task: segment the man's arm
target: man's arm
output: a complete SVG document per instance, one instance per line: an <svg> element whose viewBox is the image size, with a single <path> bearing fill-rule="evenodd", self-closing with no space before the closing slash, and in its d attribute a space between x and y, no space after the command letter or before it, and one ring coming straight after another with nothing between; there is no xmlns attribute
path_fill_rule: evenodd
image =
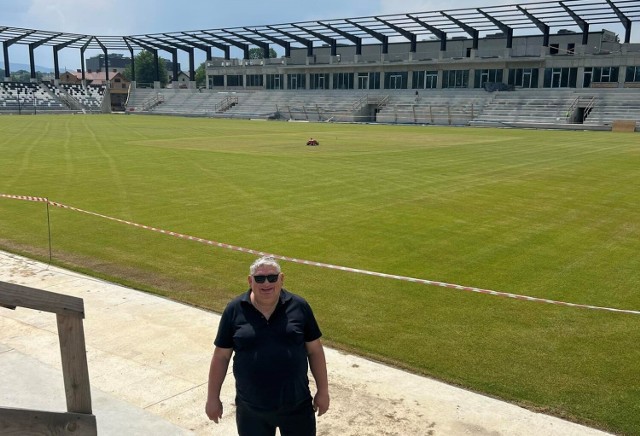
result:
<svg viewBox="0 0 640 436"><path fill-rule="evenodd" d="M319 338L306 344L306 348L308 355L309 365L316 383L317 391L313 401L314 409L318 412L318 416L322 415L328 410L330 401L328 383L328 378L327 374L326 361L322 344Z"/></svg>
<svg viewBox="0 0 640 436"><path fill-rule="evenodd" d="M231 348L225 348L215 347L210 367L208 385L208 395L205 410L208 417L216 423L222 417L223 411L223 406L220 399L221 388L227 372L233 349Z"/></svg>

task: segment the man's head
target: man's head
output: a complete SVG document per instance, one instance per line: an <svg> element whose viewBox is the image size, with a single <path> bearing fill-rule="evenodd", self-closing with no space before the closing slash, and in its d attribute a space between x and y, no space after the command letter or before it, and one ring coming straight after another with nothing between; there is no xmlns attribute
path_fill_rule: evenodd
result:
<svg viewBox="0 0 640 436"><path fill-rule="evenodd" d="M263 305L274 305L278 301L282 287L284 276L278 263L275 258L268 256L264 256L254 261L250 268L250 273L248 277L248 281L255 299L258 304Z"/></svg>
<svg viewBox="0 0 640 436"><path fill-rule="evenodd" d="M281 272L281 268L279 264L275 258L271 256L264 256L255 260L250 267L250 275L252 276L255 274L259 267L264 266L269 266L275 268L278 274Z"/></svg>

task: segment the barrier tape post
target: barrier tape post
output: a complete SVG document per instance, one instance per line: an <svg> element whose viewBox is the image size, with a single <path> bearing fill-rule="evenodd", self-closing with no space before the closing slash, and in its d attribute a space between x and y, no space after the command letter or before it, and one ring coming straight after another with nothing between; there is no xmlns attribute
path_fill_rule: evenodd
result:
<svg viewBox="0 0 640 436"><path fill-rule="evenodd" d="M443 282L377 272L341 266L288 257L214 241L157 228L81 209L52 201L47 198L4 194L0 194L0 198L4 198L37 202L45 202L49 205L82 213L168 235L201 243L260 256L269 255L281 260L324 268L410 282L464 291L528 301L578 308L636 315L640 315L640 310L621 309L560 301L522 295Z"/></svg>
<svg viewBox="0 0 640 436"><path fill-rule="evenodd" d="M45 198L46 205L47 221L48 232L49 264L53 263L52 262L52 247L51 230L50 217L49 202L48 198Z"/></svg>

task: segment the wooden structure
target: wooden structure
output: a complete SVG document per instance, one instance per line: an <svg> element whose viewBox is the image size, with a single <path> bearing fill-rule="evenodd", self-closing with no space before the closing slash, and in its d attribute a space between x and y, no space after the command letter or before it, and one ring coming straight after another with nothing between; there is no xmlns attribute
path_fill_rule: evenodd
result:
<svg viewBox="0 0 640 436"><path fill-rule="evenodd" d="M25 434L36 435L41 434L70 435L97 435L96 419L92 412L89 379L83 328L84 306L82 299L46 291L8 283L0 281L0 306L10 309L22 307L56 314L67 407L67 412L54 412L22 409L0 408L0 434Z"/></svg>
<svg viewBox="0 0 640 436"><path fill-rule="evenodd" d="M636 126L636 121L632 120L615 120L612 124L612 131L617 132L635 132Z"/></svg>

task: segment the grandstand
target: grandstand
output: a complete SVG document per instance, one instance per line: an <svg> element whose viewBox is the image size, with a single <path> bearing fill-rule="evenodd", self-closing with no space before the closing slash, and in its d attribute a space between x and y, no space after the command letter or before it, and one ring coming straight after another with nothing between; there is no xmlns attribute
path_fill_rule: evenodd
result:
<svg viewBox="0 0 640 436"><path fill-rule="evenodd" d="M47 94L52 107L86 112L109 111L113 88L109 77L120 73L110 69L108 52L130 51L128 62L135 66L134 50L148 50L158 61L160 50L172 54L172 77L186 77L188 81L162 86L157 63L152 89L141 89L134 80L129 86L127 101L117 104L129 113L216 117L276 119L299 121L328 121L450 125L546 126L593 129L608 128L615 120L639 121L636 102L640 101L640 43L631 42L631 25L640 21L640 11L633 0L565 0L376 16L204 30L130 36L94 36L5 27L0 36L5 48L5 65L9 65L9 45L51 45L56 56L60 49L101 49L104 53L103 90L93 91L84 68L75 73L79 88L63 83L56 65L54 85ZM4 86L0 101L3 112L24 112L13 90ZM196 86L194 50L205 51L205 82ZM178 50L188 54L190 70L186 76L178 71ZM250 47L261 49L267 59L249 59ZM279 57L268 58L273 47L279 47ZM7 67L5 81L11 76ZM621 29L620 35L609 29Z"/></svg>
<svg viewBox="0 0 640 436"><path fill-rule="evenodd" d="M47 83L34 83L4 82L0 84L0 114L30 114L45 113L102 112L103 98L105 91L105 86L91 85L87 86L64 84L57 86Z"/></svg>
<svg viewBox="0 0 640 436"><path fill-rule="evenodd" d="M0 83L0 113L37 113L38 111L47 112L64 111L68 108L58 100L53 93L45 86L33 83L16 83L8 82L6 83Z"/></svg>

